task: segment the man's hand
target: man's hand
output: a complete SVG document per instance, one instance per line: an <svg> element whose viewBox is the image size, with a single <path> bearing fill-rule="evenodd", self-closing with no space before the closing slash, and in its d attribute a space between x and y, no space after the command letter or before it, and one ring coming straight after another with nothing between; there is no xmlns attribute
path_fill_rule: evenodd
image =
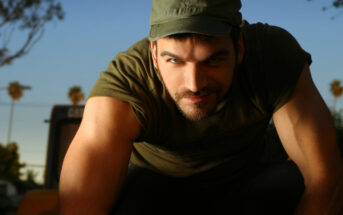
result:
<svg viewBox="0 0 343 215"><path fill-rule="evenodd" d="M298 208L297 214L309 214L313 215L318 214L338 214L338 211L343 211L343 194L342 190L343 176L343 164L336 139L335 131L333 121L329 111L312 81L308 65L306 64L290 99L287 103L274 113L273 118L275 125L283 145L289 156L298 166L304 177L306 188Z"/></svg>
<svg viewBox="0 0 343 215"><path fill-rule="evenodd" d="M113 98L105 97L95 97L88 100L85 109L82 121L80 127L73 140L67 152L62 168L59 189L61 214L65 215L70 214L81 214L85 215L90 214L107 214L116 201L118 194L126 176L129 160L133 142L139 134L139 125L128 103L126 103Z"/></svg>

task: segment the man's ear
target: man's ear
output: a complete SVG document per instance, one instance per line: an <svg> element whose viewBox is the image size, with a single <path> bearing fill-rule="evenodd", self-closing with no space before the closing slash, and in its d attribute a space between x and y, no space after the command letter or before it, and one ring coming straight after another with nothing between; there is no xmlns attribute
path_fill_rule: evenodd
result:
<svg viewBox="0 0 343 215"><path fill-rule="evenodd" d="M237 48L238 52L237 59L237 63L240 64L243 60L245 52L245 49L244 42L242 34L240 34L238 41Z"/></svg>
<svg viewBox="0 0 343 215"><path fill-rule="evenodd" d="M150 43L151 53L153 61L154 67L157 68L158 68L157 65L157 41L151 41Z"/></svg>

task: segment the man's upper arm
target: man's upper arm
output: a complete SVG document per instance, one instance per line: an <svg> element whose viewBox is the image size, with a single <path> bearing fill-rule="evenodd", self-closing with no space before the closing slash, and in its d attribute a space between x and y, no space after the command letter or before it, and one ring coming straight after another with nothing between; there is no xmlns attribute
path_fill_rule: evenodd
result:
<svg viewBox="0 0 343 215"><path fill-rule="evenodd" d="M333 121L330 113L313 82L310 74L309 67L306 62L297 84L289 101L273 114L273 119L278 133L283 144L291 159L295 161L299 167L303 175L307 185L317 183L322 180L334 178L337 171L342 169L342 164L337 143Z"/></svg>
<svg viewBox="0 0 343 215"><path fill-rule="evenodd" d="M125 178L133 142L139 133L139 125L128 103L123 102L113 98L107 97L93 97L88 100L86 105L82 122L69 148L64 161L61 174L59 190L60 191L61 209L62 214L106 214L113 204Z"/></svg>

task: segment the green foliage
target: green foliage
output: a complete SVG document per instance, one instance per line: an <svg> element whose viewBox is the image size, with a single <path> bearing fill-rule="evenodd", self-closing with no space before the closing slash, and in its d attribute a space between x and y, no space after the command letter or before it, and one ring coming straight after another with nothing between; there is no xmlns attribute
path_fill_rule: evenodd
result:
<svg viewBox="0 0 343 215"><path fill-rule="evenodd" d="M338 132L342 131L343 133L343 110L341 109L340 111L335 114L334 119L335 127Z"/></svg>
<svg viewBox="0 0 343 215"><path fill-rule="evenodd" d="M35 170L29 169L26 172L26 178L25 182L31 186L34 187L41 187L42 185L37 183L36 181L37 175L38 177L38 172L33 171Z"/></svg>
<svg viewBox="0 0 343 215"><path fill-rule="evenodd" d="M343 0L333 0L332 2L332 6L336 8L339 8L343 7ZM324 7L323 6L323 10L326 10L328 8ZM310 2L311 1L313 0L306 0Z"/></svg>
<svg viewBox="0 0 343 215"><path fill-rule="evenodd" d="M74 86L70 87L68 94L69 99L71 97L72 97L73 94L82 92L82 90L80 86Z"/></svg>
<svg viewBox="0 0 343 215"><path fill-rule="evenodd" d="M20 157L18 151L18 147L16 143L15 142L11 142L10 144L4 145L0 143L0 176L3 177L15 179L19 179L20 175L20 169L25 166L25 165L26 164L18 162Z"/></svg>
<svg viewBox="0 0 343 215"><path fill-rule="evenodd" d="M322 9L324 11L326 11L331 8L337 9L339 12L331 17L332 21L333 20L343 13L343 0L332 0L331 3L331 4L323 6ZM306 0L310 2L313 0Z"/></svg>
<svg viewBox="0 0 343 215"><path fill-rule="evenodd" d="M62 20L64 16L64 13L61 4L58 0L0 0L0 38L3 43L1 48L0 46L0 66L2 66L11 63L15 59L27 54L35 44L43 35L45 24L55 19ZM11 52L8 47L14 32L19 31L24 31L27 35L26 39L23 43L17 50ZM14 41L15 45L19 44L18 41Z"/></svg>
<svg viewBox="0 0 343 215"><path fill-rule="evenodd" d="M333 106L332 108L333 116L335 115L336 109L336 104L338 99L342 96L343 92L343 86L341 86L341 81L336 79L334 80L330 83L330 90L334 98Z"/></svg>
<svg viewBox="0 0 343 215"><path fill-rule="evenodd" d="M7 87L8 93L11 97L14 100L18 100L21 96L22 98L23 92L23 90L20 85L18 81L14 81L16 82L10 82L8 89Z"/></svg>
<svg viewBox="0 0 343 215"><path fill-rule="evenodd" d="M333 6L337 8L342 7L343 7L343 0L335 0L332 4Z"/></svg>
<svg viewBox="0 0 343 215"><path fill-rule="evenodd" d="M334 80L330 83L330 90L332 94L335 98L339 98L343 93L343 87L341 85L341 81L336 79Z"/></svg>
<svg viewBox="0 0 343 215"><path fill-rule="evenodd" d="M334 118L334 120L336 131L337 140L339 144L341 154L343 157L343 110L341 109L340 111L335 113Z"/></svg>
<svg viewBox="0 0 343 215"><path fill-rule="evenodd" d="M79 86L73 86L69 89L68 96L71 101L72 101L73 105L76 105L82 101L83 101L84 97L84 95L82 91L82 88Z"/></svg>

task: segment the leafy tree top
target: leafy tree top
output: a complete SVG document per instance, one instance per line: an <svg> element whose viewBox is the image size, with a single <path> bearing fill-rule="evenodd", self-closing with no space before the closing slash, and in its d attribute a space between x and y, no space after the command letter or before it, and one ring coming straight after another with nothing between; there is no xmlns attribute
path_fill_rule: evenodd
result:
<svg viewBox="0 0 343 215"><path fill-rule="evenodd" d="M8 93L13 100L17 100L21 98L23 95L23 90L20 85L19 82L15 81L10 83L8 89L7 87Z"/></svg>
<svg viewBox="0 0 343 215"><path fill-rule="evenodd" d="M341 81L339 80L333 80L330 85L330 88L331 92L335 98L336 98L340 97L343 93L343 86L341 86Z"/></svg>
<svg viewBox="0 0 343 215"><path fill-rule="evenodd" d="M69 89L68 96L71 101L72 101L73 105L76 105L82 101L83 101L84 97L84 95L80 86L73 86Z"/></svg>
<svg viewBox="0 0 343 215"><path fill-rule="evenodd" d="M44 27L46 23L55 19L62 20L64 16L64 13L60 3L55 0L0 0L0 38L3 42L2 46L0 46L0 67L11 63L15 59L27 54L36 43L42 36L44 32ZM24 31L27 35L26 39L17 50L8 50L14 33L18 31ZM20 44L18 41L14 41L15 45Z"/></svg>
<svg viewBox="0 0 343 215"><path fill-rule="evenodd" d="M19 179L20 175L20 169L26 165L24 163L20 163L19 159L20 157L18 151L18 146L15 142L11 142L10 144L4 145L0 143L0 176L8 178Z"/></svg>

